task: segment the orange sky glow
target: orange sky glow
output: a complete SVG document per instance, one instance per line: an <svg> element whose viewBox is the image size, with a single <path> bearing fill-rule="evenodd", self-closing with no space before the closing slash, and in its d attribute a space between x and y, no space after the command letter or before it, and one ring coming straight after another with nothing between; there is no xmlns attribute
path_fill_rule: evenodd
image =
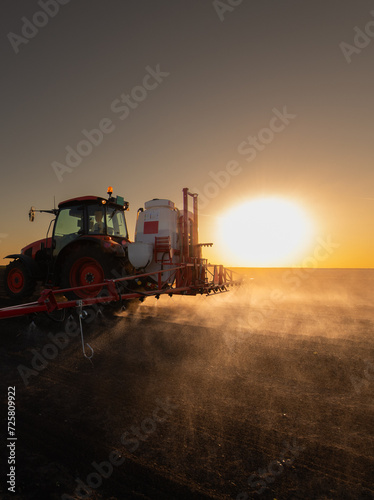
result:
<svg viewBox="0 0 374 500"><path fill-rule="evenodd" d="M136 212L150 198L167 198L182 206L182 188L200 193L199 241L215 243L212 249L205 249L205 255L212 263L250 267L374 267L374 183L372 125L374 102L372 95L374 42L369 34L357 49L355 25L364 31L371 19L372 2L284 2L245 2L219 16L211 2L188 2L178 6L149 4L148 10L120 3L93 2L88 11L73 1L61 9L58 15L32 39L16 48L7 39L7 32L22 32L22 16L32 16L36 6L25 2L23 12L13 3L2 16L3 38L3 81L0 256L18 252L24 245L45 236L51 216L41 213L31 225L27 217L30 206L46 210L62 200L85 195L105 196L107 185L131 203L127 218L131 239L134 235ZM252 204L259 200L279 199L295 208L280 215L279 207L260 205L251 213Z"/></svg>

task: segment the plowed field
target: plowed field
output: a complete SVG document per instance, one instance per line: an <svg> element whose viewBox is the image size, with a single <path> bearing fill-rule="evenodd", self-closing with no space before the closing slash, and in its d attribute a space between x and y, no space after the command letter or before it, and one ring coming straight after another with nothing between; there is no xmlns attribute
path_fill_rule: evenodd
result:
<svg viewBox="0 0 374 500"><path fill-rule="evenodd" d="M98 317L84 325L85 340L95 351L91 361L83 357L80 334L74 336L74 322L49 322L43 317L31 323L29 318L1 321L1 435L7 437L7 387L16 386L16 494L8 492L7 475L9 471L7 440L2 440L1 468L2 498L39 500L67 498L118 499L248 499L374 499L374 353L373 270L320 270L307 273L282 270L247 270L248 283L239 290L213 297L176 297L145 301L135 313L127 313L115 318Z"/></svg>

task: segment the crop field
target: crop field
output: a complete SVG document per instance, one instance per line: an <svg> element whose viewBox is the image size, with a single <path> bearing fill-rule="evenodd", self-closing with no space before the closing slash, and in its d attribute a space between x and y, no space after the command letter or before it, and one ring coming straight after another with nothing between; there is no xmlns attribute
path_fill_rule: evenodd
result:
<svg viewBox="0 0 374 500"><path fill-rule="evenodd" d="M58 317L52 322L43 317L2 320L0 353L2 436L6 434L8 387L15 387L16 443L16 493L9 492L7 481L9 451L3 439L1 462L1 498L24 499L239 499L374 499L374 270L241 269L246 276L245 286L217 296L177 297L145 300L136 310L113 317L90 314L83 327L87 357L94 351L92 359L83 357L81 339L75 319Z"/></svg>

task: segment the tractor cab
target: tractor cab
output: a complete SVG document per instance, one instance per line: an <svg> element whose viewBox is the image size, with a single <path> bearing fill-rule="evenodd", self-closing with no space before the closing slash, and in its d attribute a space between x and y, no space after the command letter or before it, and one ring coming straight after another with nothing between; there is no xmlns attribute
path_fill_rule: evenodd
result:
<svg viewBox="0 0 374 500"><path fill-rule="evenodd" d="M97 197L89 196L87 197L77 198L60 203L54 227L52 239L52 254L55 259L58 256L65 246L77 239L84 237L88 237L100 239L107 239L109 238L118 243L129 241L126 221L124 212L126 208L124 202L118 203L116 198L115 202Z"/></svg>

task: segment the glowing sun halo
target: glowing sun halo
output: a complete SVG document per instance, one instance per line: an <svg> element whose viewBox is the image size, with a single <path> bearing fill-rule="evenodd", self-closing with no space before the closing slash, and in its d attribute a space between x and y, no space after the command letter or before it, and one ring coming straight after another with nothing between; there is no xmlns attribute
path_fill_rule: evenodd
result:
<svg viewBox="0 0 374 500"><path fill-rule="evenodd" d="M258 266L274 266L297 265L297 259L310 243L312 235L312 225L310 219L300 206L294 203L281 198L261 198L250 201L234 208L219 219L218 228L218 245L232 265L253 267Z"/></svg>

